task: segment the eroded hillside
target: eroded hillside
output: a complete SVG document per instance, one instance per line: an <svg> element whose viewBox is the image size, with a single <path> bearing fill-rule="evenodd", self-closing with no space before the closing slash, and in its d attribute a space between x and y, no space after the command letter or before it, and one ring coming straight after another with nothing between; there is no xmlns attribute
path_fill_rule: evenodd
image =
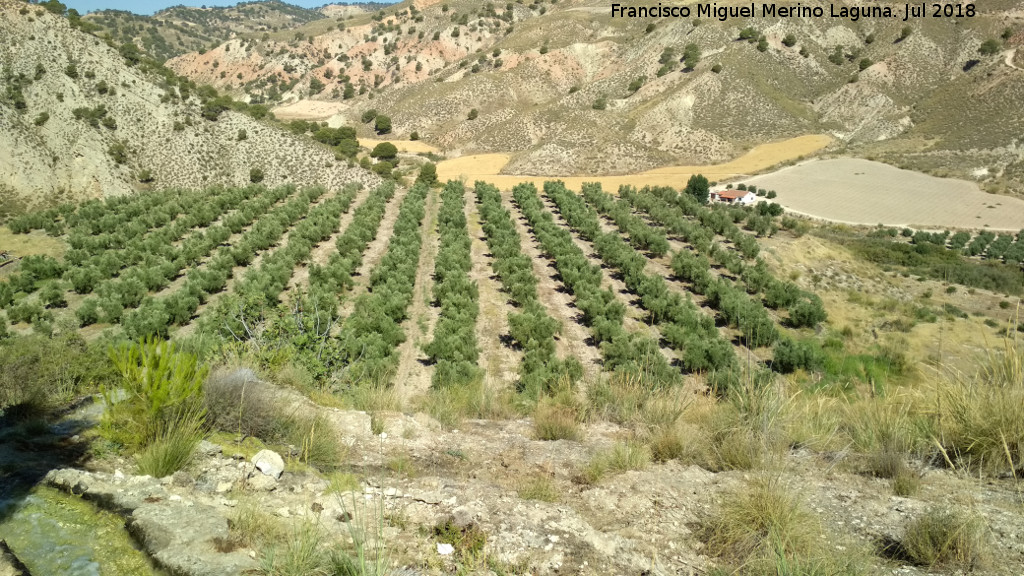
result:
<svg viewBox="0 0 1024 576"><path fill-rule="evenodd" d="M214 184L240 185L251 182L254 169L262 172L262 181L270 185L289 183L337 188L347 181L375 182L377 177L337 161L331 149L287 132L270 123L233 110L194 87L174 83L140 61L140 56L129 49L117 49L98 39L73 28L67 19L21 2L0 1L0 32L7 40L0 47L4 86L0 103L0 188L8 202L14 197L46 203L52 200L126 194L138 189L171 187L198 188Z"/></svg>
<svg viewBox="0 0 1024 576"><path fill-rule="evenodd" d="M1023 11L1014 1L986 3L973 18L875 19L810 18L725 20L611 18L607 4L593 0L565 0L555 3L404 2L372 14L338 16L277 33L243 34L206 52L186 54L168 62L175 71L260 102L326 101L314 115L336 114L336 122L355 122L370 107L392 117L395 137L407 138L414 133L449 153L512 152L508 173L541 175L622 174L670 164L710 163L736 156L754 144L809 133L831 132L837 139L836 150L882 159L912 168L981 180L992 190L1019 190L1023 163L1017 140L1024 129L1016 104L1024 94L1024 72L1014 65ZM985 40L995 41L996 52L979 50Z"/></svg>

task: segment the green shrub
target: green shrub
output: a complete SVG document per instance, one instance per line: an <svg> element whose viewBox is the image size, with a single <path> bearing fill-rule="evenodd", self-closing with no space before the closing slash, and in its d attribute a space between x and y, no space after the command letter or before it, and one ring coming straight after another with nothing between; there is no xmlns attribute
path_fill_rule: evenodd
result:
<svg viewBox="0 0 1024 576"><path fill-rule="evenodd" d="M104 396L109 407L102 420L102 432L110 439L129 448L143 448L159 440L165 444L164 451L172 451L174 443L179 443L181 433L186 435L194 413L203 414L197 406L202 397L202 387L209 369L199 363L195 355L179 351L171 342L148 338L140 342L112 347L109 352L110 359L121 375L124 397L119 402L115 390L104 390Z"/></svg>
<svg viewBox="0 0 1024 576"><path fill-rule="evenodd" d="M798 369L804 369L810 371L819 370L824 367L825 356L819 345L814 340L794 340L783 336L775 347L772 368L781 373L790 373Z"/></svg>
<svg viewBox="0 0 1024 576"><path fill-rule="evenodd" d="M120 142L116 142L108 148L108 153L115 162L119 165L125 164L128 160L128 151L125 145Z"/></svg>

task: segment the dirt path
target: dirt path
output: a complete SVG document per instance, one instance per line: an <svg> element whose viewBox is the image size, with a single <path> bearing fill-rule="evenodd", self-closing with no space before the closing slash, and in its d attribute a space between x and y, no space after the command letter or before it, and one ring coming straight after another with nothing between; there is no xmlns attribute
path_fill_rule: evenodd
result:
<svg viewBox="0 0 1024 576"><path fill-rule="evenodd" d="M554 215L556 222L569 231L574 243L581 249L591 263L601 266L603 270L603 277L602 288L610 288L626 306L626 314L622 325L627 332L637 332L660 341L660 331L654 326L646 323L645 318L649 315L638 305L638 297L627 289L624 283L612 269L605 266L596 252L592 243L583 239L569 227L551 200L540 194L539 196L547 209ZM670 362L677 359L675 351L662 345L661 350Z"/></svg>
<svg viewBox="0 0 1024 576"><path fill-rule="evenodd" d="M370 273L383 257L391 237L398 215L400 206L409 190L405 188L398 188L386 207L375 238L368 245L357 271L352 275L353 287L343 298L341 305L340 319L346 318L352 311L356 297L367 289L370 277ZM341 322L337 322L340 330Z"/></svg>
<svg viewBox="0 0 1024 576"><path fill-rule="evenodd" d="M1014 60L1016 55L1017 48L1015 48L1008 50L1004 52L1005 57L1004 62L1007 66L1017 70L1024 70L1014 64Z"/></svg>
<svg viewBox="0 0 1024 576"><path fill-rule="evenodd" d="M355 210L368 196L372 190L368 187L363 187L354 197L347 211L341 214L338 231L322 242L314 246L309 259L295 269L287 287L286 292L302 286L308 288L309 271L312 264L322 265L326 264L330 256L336 249L335 243L340 236L344 234L352 220Z"/></svg>
<svg viewBox="0 0 1024 576"><path fill-rule="evenodd" d="M573 303L573 299L559 279L554 264L543 256L535 236L530 233L525 217L511 201L511 193L502 193L504 206L511 211L512 219L521 240L521 251L533 262L533 271L538 280L537 289L539 300L551 317L559 321L562 326L562 334L556 337L556 352L560 358L577 357L583 365L586 381L593 381L600 372L603 362L599 349L590 343L590 333L579 319L582 314Z"/></svg>
<svg viewBox="0 0 1024 576"><path fill-rule="evenodd" d="M423 347L430 342L440 313L440 308L433 305L433 276L439 241L439 234L437 229L438 211L440 202L438 189L434 188L430 190L426 198L424 220L421 227L421 245L412 301L408 313L408 318L401 324L407 340L399 346L399 363L395 379L395 389L404 406L411 398L425 393L429 390L435 366L425 364L427 358L423 351Z"/></svg>
<svg viewBox="0 0 1024 576"><path fill-rule="evenodd" d="M493 258L489 251L482 228L479 207L472 192L467 188L466 214L468 229L472 242L470 279L477 284L479 291L479 304L480 310L476 326L476 336L478 345L481 351L482 366L485 370L485 385L494 391L506 387L516 381L522 353L505 344L509 329L508 314L514 310L505 293L501 291L501 284L492 267Z"/></svg>

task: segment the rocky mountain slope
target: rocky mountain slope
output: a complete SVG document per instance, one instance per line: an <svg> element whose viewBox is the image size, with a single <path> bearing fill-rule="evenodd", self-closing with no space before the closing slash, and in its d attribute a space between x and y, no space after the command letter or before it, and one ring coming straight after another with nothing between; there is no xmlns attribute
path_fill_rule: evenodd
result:
<svg viewBox="0 0 1024 576"><path fill-rule="evenodd" d="M242 2L234 6L222 7L200 7L174 6L147 16L121 10L101 10L85 15L82 20L95 27L100 36L108 34L118 43L134 42L156 58L163 60L185 53L217 45L240 34L272 32L294 28L326 17L339 11L356 14L384 7L384 4L374 4L346 6L331 5L320 9L308 9L277 1Z"/></svg>
<svg viewBox="0 0 1024 576"><path fill-rule="evenodd" d="M6 40L0 47L0 65L4 83L0 96L0 191L7 200L14 197L42 201L124 194L146 187L179 187L196 188L213 184L240 185L250 183L253 169L263 171L263 182L271 186L287 182L303 185L321 184L335 189L348 180L375 181L375 176L337 161L329 148L290 133L269 122L225 107L209 93L148 67L131 49L118 49L71 26L67 19L26 3L0 0L0 33Z"/></svg>
<svg viewBox="0 0 1024 576"><path fill-rule="evenodd" d="M722 21L707 18L653 19L612 18L607 3L594 0L492 3L416 0L370 14L337 16L276 33L243 34L203 53L187 53L168 62L175 71L258 102L331 101L340 121L357 121L369 107L392 116L395 136L407 138L412 132L451 153L513 152L510 173L538 174L627 173L663 165L722 161L758 143L808 133L831 133L837 140L836 148L922 170L981 179L993 190L1020 189L1024 171L1019 139L1024 123L1014 104L1024 97L1024 71L1014 67L1011 51L1024 40L1020 31L1024 16L1021 3L1007 0L980 5L972 18L834 18L755 17ZM996 41L997 53L978 51L985 40ZM698 49L701 58L684 62L688 47ZM882 3L900 12L903 5Z"/></svg>

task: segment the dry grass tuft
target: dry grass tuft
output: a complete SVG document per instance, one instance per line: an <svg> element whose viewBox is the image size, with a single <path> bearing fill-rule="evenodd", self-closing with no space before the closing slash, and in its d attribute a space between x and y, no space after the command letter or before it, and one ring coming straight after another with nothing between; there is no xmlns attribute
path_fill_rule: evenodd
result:
<svg viewBox="0 0 1024 576"><path fill-rule="evenodd" d="M777 476L758 476L725 498L719 510L704 526L702 535L707 543L708 551L736 569L722 572L730 574L770 575L787 574L799 575L838 574L851 575L866 574L867 554L858 548L838 555L820 536L822 527L818 518L811 513L797 495Z"/></svg>
<svg viewBox="0 0 1024 576"><path fill-rule="evenodd" d="M280 522L269 513L263 510L256 501L247 499L240 502L229 519L229 534L232 541L242 546L252 549L258 549L283 539L284 535Z"/></svg>
<svg viewBox="0 0 1024 576"><path fill-rule="evenodd" d="M1002 348L991 352L981 360L977 374L970 376L956 370L937 380L935 394L938 430L936 443L949 464L992 473L1013 472L1024 466L1024 420L1020 416L1020 409L1024 404L1024 343L1015 337L1004 339Z"/></svg>
<svg viewBox="0 0 1024 576"><path fill-rule="evenodd" d="M756 557L771 557L779 549L784 556L807 557L814 551L820 526L818 521L805 507L798 497L785 486L780 478L773 476L761 476L750 482L740 490L725 499L718 514L707 525L707 542L709 549L714 555L741 564L747 562Z"/></svg>
<svg viewBox="0 0 1024 576"><path fill-rule="evenodd" d="M678 457L681 461L699 465L712 471L756 469L766 467L788 449L783 418L785 406L780 389L773 383L764 383L753 383L733 389L724 401L716 401L712 398L703 398L692 402L683 413L676 433L686 441ZM671 447L676 441L660 438L659 444Z"/></svg>
<svg viewBox="0 0 1024 576"><path fill-rule="evenodd" d="M641 470L647 467L651 459L650 448L643 444L633 441L615 443L611 449L599 452L595 454L581 472L581 478L588 483L593 484L598 482L609 474L625 472L631 470Z"/></svg>
<svg viewBox="0 0 1024 576"><path fill-rule="evenodd" d="M419 408L429 414L448 429L457 428L464 419L485 419L502 420L512 418L515 414L513 400L509 391L497 392L480 382L465 386L450 386L431 390L418 401Z"/></svg>
<svg viewBox="0 0 1024 576"><path fill-rule="evenodd" d="M545 398L538 403L533 415L534 427L534 432L538 440L569 440L576 441L580 440L582 435L576 412L572 407L557 403L549 399Z"/></svg>
<svg viewBox="0 0 1024 576"><path fill-rule="evenodd" d="M517 491L520 498L527 500L536 500L546 502L556 502L560 500L562 495L557 485L549 476L543 475L534 475L521 482Z"/></svg>
<svg viewBox="0 0 1024 576"><path fill-rule="evenodd" d="M987 534L980 518L960 511L932 509L910 523L901 542L902 547L907 557L916 563L926 566L948 566L969 570L982 566L989 555Z"/></svg>
<svg viewBox="0 0 1024 576"><path fill-rule="evenodd" d="M208 421L213 427L245 437L250 436L258 438L267 443L284 443L299 447L299 461L323 470L331 469L342 463L348 453L341 443L333 427L325 417L316 413L307 413L301 406L290 404L285 396L274 386L256 379L251 370L215 371L207 381L205 388L205 403Z"/></svg>

